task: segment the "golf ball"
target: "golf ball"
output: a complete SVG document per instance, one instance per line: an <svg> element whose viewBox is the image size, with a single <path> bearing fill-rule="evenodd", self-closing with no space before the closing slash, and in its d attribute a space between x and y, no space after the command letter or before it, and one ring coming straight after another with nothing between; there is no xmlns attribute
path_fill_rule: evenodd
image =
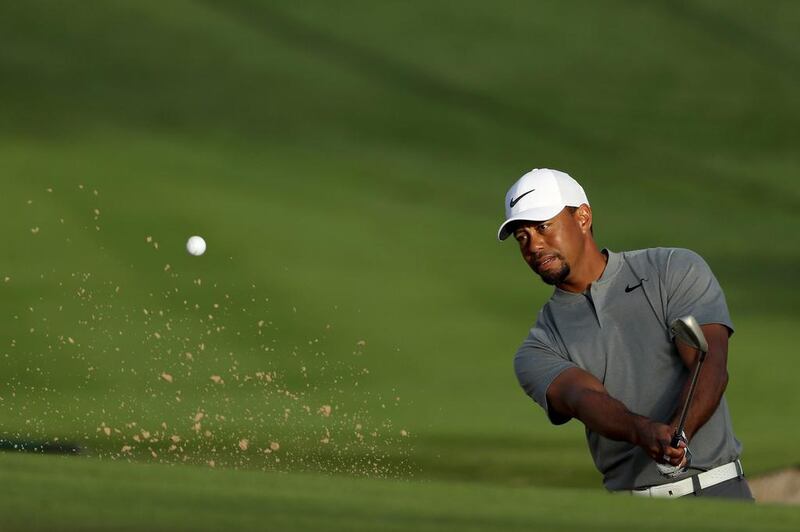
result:
<svg viewBox="0 0 800 532"><path fill-rule="evenodd" d="M206 242L202 237L198 236L191 236L188 240L186 244L186 248L188 253L194 256L199 256L204 254L206 250Z"/></svg>

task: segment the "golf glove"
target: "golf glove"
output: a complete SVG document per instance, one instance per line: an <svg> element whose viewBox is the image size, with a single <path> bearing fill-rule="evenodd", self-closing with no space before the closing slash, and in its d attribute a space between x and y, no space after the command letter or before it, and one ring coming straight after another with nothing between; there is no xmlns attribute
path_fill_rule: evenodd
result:
<svg viewBox="0 0 800 532"><path fill-rule="evenodd" d="M661 475L668 478L673 478L687 471L691 464L691 453L688 446L688 440L686 439L685 432L681 432L680 440L687 444L685 448L685 464L682 466L674 466L669 464L655 463Z"/></svg>

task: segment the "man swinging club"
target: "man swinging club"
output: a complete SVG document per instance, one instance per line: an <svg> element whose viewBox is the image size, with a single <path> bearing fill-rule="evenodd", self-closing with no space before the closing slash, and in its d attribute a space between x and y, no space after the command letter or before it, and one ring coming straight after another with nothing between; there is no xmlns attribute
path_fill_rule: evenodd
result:
<svg viewBox="0 0 800 532"><path fill-rule="evenodd" d="M593 213L582 187L568 175L557 170L536 169L522 176L509 190L505 199L506 219L498 231L500 241L514 235L524 260L543 281L556 287L515 356L515 372L524 391L543 408L553 424L562 424L574 417L584 423L590 452L608 490L647 496L678 497L691 494L753 500L739 461L741 445L733 433L730 414L723 393L728 382L727 363L728 340L734 329L721 288L705 261L691 250L672 248L656 248L622 252L599 249L593 239ZM680 419L693 381L695 390L683 424ZM695 380L702 352L705 362ZM683 432L672 441L680 422ZM688 330L695 326L696 343ZM689 328L690 316L698 322Z"/></svg>

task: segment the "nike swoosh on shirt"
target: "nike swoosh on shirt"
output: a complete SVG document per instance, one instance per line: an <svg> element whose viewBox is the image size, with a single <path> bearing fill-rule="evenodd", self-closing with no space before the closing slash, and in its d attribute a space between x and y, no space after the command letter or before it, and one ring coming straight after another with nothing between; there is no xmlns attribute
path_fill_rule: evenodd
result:
<svg viewBox="0 0 800 532"><path fill-rule="evenodd" d="M532 193L536 189L532 189L522 194L516 198L511 200L509 205L512 209L525 195Z"/></svg>
<svg viewBox="0 0 800 532"><path fill-rule="evenodd" d="M647 279L640 279L640 283L632 287L628 285L626 285L625 292L628 293L629 293L638 288L642 286L642 282Z"/></svg>

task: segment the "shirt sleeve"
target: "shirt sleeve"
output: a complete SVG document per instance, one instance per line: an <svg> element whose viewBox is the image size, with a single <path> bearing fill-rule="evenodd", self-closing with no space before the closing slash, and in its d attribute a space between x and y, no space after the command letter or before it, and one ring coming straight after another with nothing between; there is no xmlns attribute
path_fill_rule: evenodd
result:
<svg viewBox="0 0 800 532"><path fill-rule="evenodd" d="M556 352L553 348L548 345L544 332L534 327L517 352L514 361L516 375L521 386L528 395L545 410L549 420L556 425L567 423L571 418L560 414L549 408L546 396L548 388L558 375L568 368L577 367L575 364Z"/></svg>
<svg viewBox="0 0 800 532"><path fill-rule="evenodd" d="M734 330L723 291L707 263L698 254L686 249L676 249L670 254L667 264L666 280L668 297L667 302L667 318L669 323L678 318L688 315L694 316L700 325L715 323L721 324L727 327L732 335Z"/></svg>

